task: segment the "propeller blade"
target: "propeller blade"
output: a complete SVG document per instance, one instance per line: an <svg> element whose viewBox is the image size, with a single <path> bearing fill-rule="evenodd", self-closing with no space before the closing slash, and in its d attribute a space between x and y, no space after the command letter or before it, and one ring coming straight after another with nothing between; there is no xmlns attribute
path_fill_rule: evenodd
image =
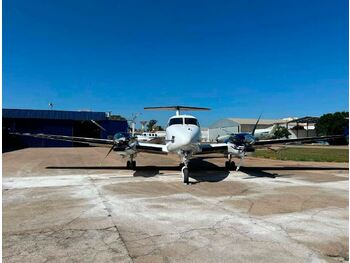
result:
<svg viewBox="0 0 350 263"><path fill-rule="evenodd" d="M243 155L240 160L236 168L236 171L238 171L243 163L245 156L246 155Z"/></svg>
<svg viewBox="0 0 350 263"><path fill-rule="evenodd" d="M106 129L104 128L99 124L95 121L93 120L90 121L97 126L97 127L106 132Z"/></svg>
<svg viewBox="0 0 350 263"><path fill-rule="evenodd" d="M257 120L256 124L255 124L253 129L252 134L254 137L255 131L262 115L262 112Z"/></svg>
<svg viewBox="0 0 350 263"><path fill-rule="evenodd" d="M102 163L108 156L112 151L114 149L115 145L114 143L104 158L101 160L100 165L102 165Z"/></svg>

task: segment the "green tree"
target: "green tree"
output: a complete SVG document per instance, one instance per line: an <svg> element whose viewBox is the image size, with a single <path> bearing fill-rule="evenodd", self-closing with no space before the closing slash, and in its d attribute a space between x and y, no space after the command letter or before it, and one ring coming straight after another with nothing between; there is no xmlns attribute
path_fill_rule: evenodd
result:
<svg viewBox="0 0 350 263"><path fill-rule="evenodd" d="M288 138L289 134L290 136L291 134L286 127L280 126L278 126L275 130L274 134L275 138L279 139L282 138Z"/></svg>
<svg viewBox="0 0 350 263"><path fill-rule="evenodd" d="M349 113L350 112L337 112L333 113L330 113L322 115L316 124L316 131L317 135L339 135L344 134L345 129L348 129L349 125L348 121Z"/></svg>
<svg viewBox="0 0 350 263"><path fill-rule="evenodd" d="M149 121L147 125L147 131L151 132L156 124L157 124L157 120L153 120L153 119Z"/></svg>
<svg viewBox="0 0 350 263"><path fill-rule="evenodd" d="M316 131L317 135L341 135L347 133L348 133L349 125L348 119L349 115L349 112L337 112L333 113L330 113L322 115L318 121L316 125ZM347 137L336 139L329 141L329 143L338 145L347 144L348 144L348 135Z"/></svg>
<svg viewBox="0 0 350 263"><path fill-rule="evenodd" d="M157 125L153 127L153 130L156 131L164 131L164 130L161 126L157 126Z"/></svg>

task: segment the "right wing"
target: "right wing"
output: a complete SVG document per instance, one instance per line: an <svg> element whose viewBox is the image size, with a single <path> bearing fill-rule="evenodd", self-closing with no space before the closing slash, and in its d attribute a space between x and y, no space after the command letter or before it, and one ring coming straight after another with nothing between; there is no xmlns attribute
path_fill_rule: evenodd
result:
<svg viewBox="0 0 350 263"><path fill-rule="evenodd" d="M198 152L198 154L202 154L217 153L223 153L227 152L228 148L228 144L226 143L215 143L211 144L200 144L201 152Z"/></svg>
<svg viewBox="0 0 350 263"><path fill-rule="evenodd" d="M144 142L137 142L136 148L138 152L144 152L162 154L167 154L168 152L167 148L165 144L159 144Z"/></svg>
<svg viewBox="0 0 350 263"><path fill-rule="evenodd" d="M19 136L24 136L45 139L63 141L73 142L80 143L92 146L103 147L111 148L114 144L114 150L119 151L132 150L134 146L127 147L129 145L120 145L116 144L114 140L110 139L102 139L94 138L80 137L60 135L41 134L21 133L10 133L8 134ZM165 144L159 144L143 142L136 142L136 148L137 152L145 152L156 153L167 154L167 149Z"/></svg>

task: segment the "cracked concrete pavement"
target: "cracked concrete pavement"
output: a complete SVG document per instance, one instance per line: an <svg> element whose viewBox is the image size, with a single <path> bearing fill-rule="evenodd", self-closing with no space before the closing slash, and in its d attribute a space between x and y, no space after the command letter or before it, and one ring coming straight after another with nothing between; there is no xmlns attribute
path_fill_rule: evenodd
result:
<svg viewBox="0 0 350 263"><path fill-rule="evenodd" d="M36 148L3 153L3 262L227 262L337 262L348 261L348 164L334 163L290 162L248 158L240 172L228 172L223 168L224 160L216 155L200 158L192 163L191 186L182 185L177 156L157 156L149 154L140 154L137 159L139 167L136 171L125 170L125 161L116 156L110 156L100 164L106 149L96 148Z"/></svg>

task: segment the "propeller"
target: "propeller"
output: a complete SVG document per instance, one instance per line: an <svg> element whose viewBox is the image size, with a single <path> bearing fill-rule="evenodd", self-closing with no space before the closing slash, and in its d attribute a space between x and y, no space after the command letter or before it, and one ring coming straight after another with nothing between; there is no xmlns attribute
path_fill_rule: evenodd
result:
<svg viewBox="0 0 350 263"><path fill-rule="evenodd" d="M114 150L115 145L114 143L106 155L103 159L102 161L106 159L110 153Z"/></svg>
<svg viewBox="0 0 350 263"><path fill-rule="evenodd" d="M241 157L236 169L237 172L242 164L243 164L246 152L251 150L252 149L252 145L255 143L256 139L254 136L257 127L259 122L262 115L262 113L261 113L256 122L251 133L252 134L246 133L242 133L236 134L229 139L229 142L233 144L238 148L240 148L241 153Z"/></svg>
<svg viewBox="0 0 350 263"><path fill-rule="evenodd" d="M262 115L262 112L257 120L256 124L255 124L251 134L254 136L255 132L256 129Z"/></svg>
<svg viewBox="0 0 350 263"><path fill-rule="evenodd" d="M126 146L132 141L132 137L131 139L126 138L122 133L116 133L114 136L114 141L112 146L107 153L103 159L101 160L100 165L102 165L102 163L115 148L125 145Z"/></svg>
<svg viewBox="0 0 350 263"><path fill-rule="evenodd" d="M108 152L105 156L100 162L100 167L102 164L102 163L114 149L116 145L116 143L114 143L111 148L110 148Z"/></svg>

